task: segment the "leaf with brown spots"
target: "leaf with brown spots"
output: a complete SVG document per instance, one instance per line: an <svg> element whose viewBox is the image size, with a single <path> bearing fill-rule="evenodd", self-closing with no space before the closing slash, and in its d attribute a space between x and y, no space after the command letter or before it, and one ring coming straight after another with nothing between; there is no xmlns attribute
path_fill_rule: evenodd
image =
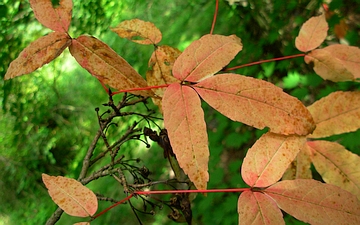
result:
<svg viewBox="0 0 360 225"><path fill-rule="evenodd" d="M360 50L358 47L335 44L321 49L317 49L312 51L303 58L307 64L314 64L314 71L325 80L330 80L335 82L346 81L350 81L355 80L360 78Z"/></svg>
<svg viewBox="0 0 360 225"><path fill-rule="evenodd" d="M297 179L295 180L288 180L279 182L262 191L266 195L275 201L279 208L298 219L307 223L316 225L333 224L339 225L352 224L360 224L360 202L356 197L356 196L336 186L330 184L326 184L310 179Z"/></svg>
<svg viewBox="0 0 360 225"><path fill-rule="evenodd" d="M243 180L252 187L266 187L275 183L281 178L285 171L296 156L305 143L305 137L296 135L288 136L270 133L266 133L249 149L243 162L241 172Z"/></svg>
<svg viewBox="0 0 360 225"><path fill-rule="evenodd" d="M333 135L345 133L355 131L360 128L360 91L348 92L337 91L332 93L325 97L315 102L315 103L308 107L308 109L312 115L316 124L316 128L313 133L308 136L310 138L319 138L328 137Z"/></svg>
<svg viewBox="0 0 360 225"><path fill-rule="evenodd" d="M87 70L104 84L108 84L109 86L118 90L125 90L133 88L138 88L147 87L147 83L143 77L135 71L131 65L126 60L121 57L106 44L92 36L83 35L72 40L72 44L70 47L70 52L81 66ZM132 91L129 93L145 96L154 96L153 92L150 90L142 90L140 91Z"/></svg>
<svg viewBox="0 0 360 225"><path fill-rule="evenodd" d="M181 53L178 49L170 47L171 46L158 46L152 55L149 61L148 65L149 69L146 74L146 79L149 86L156 86L166 84L177 83L181 82L173 76L171 71L174 63L177 58ZM165 90L164 88L158 88L153 90L156 95L153 99L154 103L158 105L160 109L162 108L161 104L161 100Z"/></svg>
<svg viewBox="0 0 360 225"><path fill-rule="evenodd" d="M160 31L153 23L144 21L137 19L133 19L131 20L127 20L122 22L114 28L111 28L112 31L118 34L121 38L126 38L136 43L148 45L151 44L156 44L160 42L162 38L162 35Z"/></svg>
<svg viewBox="0 0 360 225"><path fill-rule="evenodd" d="M295 40L295 45L297 49L303 52L307 52L316 48L324 41L327 35L328 27L325 17L324 13L323 15L317 16L318 17L313 17L306 21L302 26L298 35Z"/></svg>
<svg viewBox="0 0 360 225"><path fill-rule="evenodd" d="M64 177L60 176L50 176L46 174L42 174L42 178L45 185L48 190L49 194L55 203L69 215L74 216L80 217L84 217L93 216L97 210L98 206L97 196L89 189L74 179Z"/></svg>
<svg viewBox="0 0 360 225"><path fill-rule="evenodd" d="M213 35L210 34L202 36L199 40L197 40L191 43L178 58L175 62L173 69L173 76L182 81L197 82L212 76L219 71L229 63L242 49L242 44L240 38L234 35L229 36L217 35Z"/></svg>
<svg viewBox="0 0 360 225"><path fill-rule="evenodd" d="M360 162L360 157L357 155L347 150L341 145L335 142L323 141L312 141L307 143L311 152L311 158L314 165L316 169L322 177L325 182L331 184L341 187L343 189L348 191L357 196L358 199L360 199L360 172L359 168Z"/></svg>
<svg viewBox="0 0 360 225"><path fill-rule="evenodd" d="M310 152L309 147L305 144L298 154L297 155L293 162L290 164L288 168L285 172L282 178L284 180L305 179L312 179L311 165Z"/></svg>
<svg viewBox="0 0 360 225"><path fill-rule="evenodd" d="M286 223L283 219L283 215L281 211L273 200L267 196L259 192L245 191L239 196L238 203L239 225L244 225L248 224L255 225L270 225L272 224L281 225Z"/></svg>
<svg viewBox="0 0 360 225"><path fill-rule="evenodd" d="M9 79L26 74L30 73L34 71L44 65L50 62L61 54L65 48L71 44L71 38L65 33L53 32L40 38L32 43L22 51L16 59L10 63L9 67L5 75L4 79Z"/></svg>
<svg viewBox="0 0 360 225"><path fill-rule="evenodd" d="M71 21L73 4L71 0L60 0L59 4L60 5L54 8L52 4L51 0L30 0L30 4L34 12L36 18L40 23L49 28L55 31L60 32L67 32Z"/></svg>
<svg viewBox="0 0 360 225"><path fill-rule="evenodd" d="M170 85L166 90L163 97L163 103L164 125L167 130L171 145L178 161L179 165L189 177L197 189L201 190L206 189L209 178L208 169L209 152L208 145L208 140L206 126L204 119L204 114L201 106L201 102L199 97L195 91L191 87L185 86L176 83Z"/></svg>
<svg viewBox="0 0 360 225"><path fill-rule="evenodd" d="M257 128L262 129L269 126L271 132L278 133L286 135L291 134L306 135L314 130L315 126L311 115L304 105L296 98L284 93L282 89L268 82L235 74L220 74L204 80L193 86L198 93L209 105L234 121L238 121Z"/></svg>

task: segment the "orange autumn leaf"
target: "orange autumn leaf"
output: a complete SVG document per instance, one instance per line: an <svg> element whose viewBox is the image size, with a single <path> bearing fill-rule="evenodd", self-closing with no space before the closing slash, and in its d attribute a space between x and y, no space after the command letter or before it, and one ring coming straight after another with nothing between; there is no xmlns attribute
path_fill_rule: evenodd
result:
<svg viewBox="0 0 360 225"><path fill-rule="evenodd" d="M171 71L174 63L177 58L181 53L178 49L170 47L171 46L158 46L153 53L149 61L148 65L150 69L146 72L146 79L149 86L155 86L174 83L179 83L180 81L173 76ZM158 88L153 90L156 96L153 100L156 105L161 109L161 100L165 90L164 88Z"/></svg>
<svg viewBox="0 0 360 225"><path fill-rule="evenodd" d="M201 190L206 189L209 178L208 169L209 152L208 145L208 140L205 121L200 99L196 92L191 87L185 86L184 87L177 83L170 85L165 91L162 102L165 128L167 129L168 134L173 151L180 166L189 177L197 189Z"/></svg>
<svg viewBox="0 0 360 225"><path fill-rule="evenodd" d="M360 128L360 91L351 92L347 92L337 91L339 92L334 92L312 104L308 109L312 115L316 124L316 128L313 133L308 136L310 138L321 138L344 133L355 131Z"/></svg>
<svg viewBox="0 0 360 225"><path fill-rule="evenodd" d="M285 172L282 178L282 180L306 179L312 179L311 164L310 152L309 148L305 143L303 147L303 149L302 147L294 160L289 166L287 170Z"/></svg>
<svg viewBox="0 0 360 225"><path fill-rule="evenodd" d="M307 143L311 152L311 158L314 165L316 169L326 183L332 184L340 187L343 189L348 191L357 196L358 199L360 199L360 172L359 168L360 162L360 157L357 155L347 150L341 145L335 142L323 141L312 141Z"/></svg>
<svg viewBox="0 0 360 225"><path fill-rule="evenodd" d="M320 45L325 39L327 35L328 27L325 17L324 13L323 15L317 16L318 17L313 17L306 21L302 26L298 35L295 40L295 45L297 49L303 52L307 52L316 48L320 46Z"/></svg>
<svg viewBox="0 0 360 225"><path fill-rule="evenodd" d="M358 47L335 44L321 49L317 49L312 51L303 58L307 64L313 63L315 72L324 79L334 81L334 82L354 80L360 78L360 50Z"/></svg>
<svg viewBox="0 0 360 225"><path fill-rule="evenodd" d="M72 40L72 44L70 47L70 52L81 66L87 70L104 84L108 84L111 87L120 90L125 90L133 88L147 87L147 83L143 77L135 71L131 65L126 60L121 57L105 43L91 36L82 35L82 36ZM133 94L145 96L152 96L153 92L149 90L142 90L140 91L131 91Z"/></svg>
<svg viewBox="0 0 360 225"><path fill-rule="evenodd" d="M268 82L261 80L234 74L220 74L203 80L193 87L203 99L212 107L232 120L241 122L259 129L269 127L271 132L288 135L289 134L308 135L316 127L311 116L311 115L303 104L298 99L283 92L282 89Z"/></svg>
<svg viewBox="0 0 360 225"><path fill-rule="evenodd" d="M112 31L118 34L121 38L126 38L136 43L148 45L149 44L156 44L160 42L162 38L162 35L160 31L153 23L144 21L137 19L133 19L131 20L127 20L122 22L114 28L111 28Z"/></svg>
<svg viewBox="0 0 360 225"><path fill-rule="evenodd" d="M61 54L65 48L71 44L71 38L65 33L53 32L40 38L33 42L27 47L23 50L15 60L11 62L7 71L4 78L9 79L26 74L30 73L34 71L44 65L50 62Z"/></svg>
<svg viewBox="0 0 360 225"><path fill-rule="evenodd" d="M42 178L44 183L48 190L49 194L55 203L69 215L74 216L80 217L84 217L93 216L97 210L98 206L97 196L89 189L74 179L64 177L60 176L50 176L46 174L42 174Z"/></svg>
<svg viewBox="0 0 360 225"><path fill-rule="evenodd" d="M197 82L213 75L224 67L236 56L238 52L242 50L242 46L240 38L239 38L234 35L229 36L215 35L208 34L203 36L198 40L191 43L178 58L175 63L173 67L173 76L182 81Z"/></svg>
<svg viewBox="0 0 360 225"><path fill-rule="evenodd" d="M338 225L343 224L360 224L360 202L356 197L356 196L336 186L329 184L325 184L315 180L309 179L297 179L295 180L291 180L281 181L264 190L263 192L274 200L280 209L300 220L315 225L334 224Z"/></svg>
<svg viewBox="0 0 360 225"><path fill-rule="evenodd" d="M273 200L267 196L259 192L245 191L239 196L238 203L239 225L245 225L249 224L254 225L280 225L285 224L283 219L283 215L281 211Z"/></svg>
<svg viewBox="0 0 360 225"><path fill-rule="evenodd" d="M241 174L244 181L251 187L266 187L275 183L281 178L285 171L296 156L305 143L305 137L297 136L287 136L271 133L267 133L260 137L248 151L242 165Z"/></svg>
<svg viewBox="0 0 360 225"><path fill-rule="evenodd" d="M30 0L30 4L34 12L36 18L40 23L49 28L55 31L60 32L67 32L71 21L72 13L72 9L73 5L72 0L59 0L59 6L54 8L52 4L51 0Z"/></svg>

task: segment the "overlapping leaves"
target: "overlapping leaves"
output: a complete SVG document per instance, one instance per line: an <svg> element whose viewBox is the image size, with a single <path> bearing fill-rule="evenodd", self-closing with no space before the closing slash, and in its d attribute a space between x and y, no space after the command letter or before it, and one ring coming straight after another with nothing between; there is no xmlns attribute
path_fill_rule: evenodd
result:
<svg viewBox="0 0 360 225"><path fill-rule="evenodd" d="M236 74L221 74L214 76L218 71L229 63L242 48L241 40L235 36L205 35L190 45L179 57L175 62L173 69L174 76L183 82L197 82L196 84L190 85L170 85L165 92L163 100L164 123L169 135L170 141L176 155L178 153L192 155L195 161L199 160L207 163L208 159L200 159L195 156L199 151L205 156L207 156L208 147L199 149L196 147L200 139L191 140L183 133L190 133L190 130L197 129L197 136L203 140L207 140L207 135L206 130L201 130L194 126L188 126L186 130L178 131L178 125L183 121L191 121L196 120L200 123L204 123L201 115L184 116L183 114L176 117L169 117L170 112L174 111L174 102L169 103L176 91L178 96L184 96L182 86L189 86L188 91L198 95L216 110L233 120L241 122L260 129L267 127L273 132L287 135L292 134L305 135L311 132L315 128L313 120L309 112L301 102L295 98L284 93L281 89L270 83ZM192 177L203 175L202 181L207 181L208 173L192 174L193 170L182 167L198 189L206 189L206 182L200 183ZM176 107L176 110L184 110L180 107ZM193 146L190 151L188 145ZM174 141L182 138L183 141ZM178 97L179 101L183 99ZM192 163L197 166L197 163ZM187 164L190 162L183 162Z"/></svg>
<svg viewBox="0 0 360 225"><path fill-rule="evenodd" d="M179 51L167 46L157 46L162 37L160 31L151 23L136 19L122 22L112 30L120 36L140 44L153 44L156 49L149 63L150 69L146 81L121 57L108 46L94 37L83 35L74 39L67 34L71 20L72 0L60 0L58 7L54 7L49 0L29 0L37 19L45 26L55 31L32 43L20 53L19 57L11 63L5 77L7 79L29 73L56 58L67 46L78 63L103 83L120 90L128 90L132 93L152 97L163 110L165 127L168 131L171 144L180 166L198 189L206 189L209 178L208 169L209 148L204 115L201 105L200 97L215 109L231 119L261 129L267 127L271 130L259 139L249 150L242 166L242 177L251 188L240 195L238 203L239 224L283 224L281 209L299 219L312 224L360 224L360 183L358 166L360 162L359 156L352 153L339 144L326 141L306 141L306 137L311 138L321 138L356 130L360 127L359 109L360 97L358 92L336 92L316 102L307 109L301 102L270 83L236 74L215 74L228 64L242 48L241 40L237 36L206 35L194 42L179 56ZM325 79L334 81L355 80L360 77L360 50L355 47L340 45L333 45L317 50L326 38L328 28L325 17L321 15L310 19L303 26L294 44L300 51L305 52L305 62L314 66L315 72ZM70 215L79 216L91 216L96 212L97 206L96 196L89 190L73 179L44 175L43 180L53 200ZM310 178L310 162L312 162L327 184L311 180L298 179L278 182L286 171L286 178ZM149 85L157 86L162 84L170 85L164 90L144 90Z"/></svg>
<svg viewBox="0 0 360 225"><path fill-rule="evenodd" d="M328 26L324 15L319 15L321 16L311 18L303 25L295 42L297 49L303 52L308 52L304 58L305 62L312 65L316 73L324 79L336 82L343 81L355 80L360 78L360 49L356 47L337 44L332 45L319 49L314 49L320 46L325 39L327 35Z"/></svg>

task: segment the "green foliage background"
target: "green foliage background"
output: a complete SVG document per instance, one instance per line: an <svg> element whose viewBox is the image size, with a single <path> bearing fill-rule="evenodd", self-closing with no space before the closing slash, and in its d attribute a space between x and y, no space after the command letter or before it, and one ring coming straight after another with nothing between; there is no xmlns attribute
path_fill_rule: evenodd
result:
<svg viewBox="0 0 360 225"><path fill-rule="evenodd" d="M41 181L41 173L66 176L76 178L85 152L98 128L97 118L94 109L107 101L107 96L99 82L76 64L67 51L59 58L31 74L7 81L0 81L1 92L0 153L0 224L44 224L56 207L48 195ZM163 33L162 43L183 50L194 40L205 34L209 33L215 7L215 1L199 0L175 0L171 1L161 0L124 0L120 1L102 0L90 0L88 1L74 1L73 18L70 33L74 38L84 33L93 35L104 41L129 62L140 74L145 75L149 58L153 50L153 46L142 46L120 38L109 30L123 20L137 18L153 22ZM242 39L244 49L229 66L298 53L294 46L294 40L302 23L319 12L321 1L302 1L292 0L287 2L272 0L241 0L239 1L220 1L219 12L214 33L226 35L235 34ZM209 188L233 188L246 186L239 175L242 160L247 150L264 131L259 131L244 125L230 121L204 104L204 108L209 131L210 153L209 173L210 177ZM321 80L300 58L295 60L264 64L240 69L234 72L270 81L282 87L289 93L308 104L336 90L354 90L360 87L352 82L333 83ZM35 20L28 1L20 0L15 1L0 0L0 17L1 27L0 46L1 78L5 73L9 64L27 44L50 31ZM238 219L236 206L238 194L218 194L198 195L192 204L194 221L198 224L236 224ZM331 18L329 36L325 44L338 41L333 32L333 27L341 18L350 17L349 28L346 38L350 45L359 46L359 1L335 0L330 4L330 9L340 12ZM142 164L147 166L152 173L151 177L154 181L166 175L168 166L162 158L161 150L154 145L150 150L144 150L141 154ZM126 204L115 208L95 221L94 224L136 224L135 216ZM118 185L111 180L105 180L101 183L91 184L90 188L118 199L125 197ZM359 131L354 133L332 137L350 150L359 154ZM165 208L157 211L155 216L142 216L143 224L175 224L166 218L168 212ZM145 148L130 142L124 154L130 157L140 157L131 150L135 148ZM58 224L68 224L79 219L63 215ZM295 219L287 218L287 224L294 224L298 223ZM132 121L125 122L119 129L124 129ZM105 209L111 203L100 206Z"/></svg>

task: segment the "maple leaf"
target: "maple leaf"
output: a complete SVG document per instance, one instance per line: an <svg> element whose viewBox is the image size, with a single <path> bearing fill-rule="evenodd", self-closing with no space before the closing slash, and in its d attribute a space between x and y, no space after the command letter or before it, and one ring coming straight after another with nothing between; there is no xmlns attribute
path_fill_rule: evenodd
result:
<svg viewBox="0 0 360 225"><path fill-rule="evenodd" d="M171 145L178 161L180 166L189 177L189 178L194 184L196 188L201 190L206 189L207 183L209 179L208 168L209 153L208 146L208 141L205 121L200 99L196 92L191 87L185 86L176 83L170 85L166 90L163 97L164 124L167 130Z"/></svg>
<svg viewBox="0 0 360 225"><path fill-rule="evenodd" d="M324 41L327 35L328 27L328 25L325 18L325 14L315 17L313 17L306 21L302 26L298 35L295 40L295 45L297 49L303 52L307 52L316 48Z"/></svg>
<svg viewBox="0 0 360 225"><path fill-rule="evenodd" d="M322 49L317 49L312 51L305 56L304 59L307 64L313 63L315 72L325 80L330 80L335 82L344 81L354 80L360 77L360 49L357 47L338 44L334 44L326 47Z"/></svg>
<svg viewBox="0 0 360 225"><path fill-rule="evenodd" d="M72 0L59 0L59 6L55 8L53 6L51 0L30 0L30 5L34 12L36 19L45 26L55 31L60 32L67 32L71 21L72 13L72 9L73 5Z"/></svg>
<svg viewBox="0 0 360 225"><path fill-rule="evenodd" d="M313 117L316 124L316 128L312 134L308 135L309 138L320 138L327 137L332 135L355 131L360 128L360 91L350 92L346 92L338 91L332 93L325 97L317 101L310 106L308 108Z"/></svg>
<svg viewBox="0 0 360 225"><path fill-rule="evenodd" d="M356 197L356 196L336 186L330 184L326 184L310 179L297 179L295 180L291 180L281 181L265 189L263 193L267 195L274 200L280 209L300 220L314 225L333 224L339 225L342 224L360 224L360 202Z"/></svg>
<svg viewBox="0 0 360 225"><path fill-rule="evenodd" d="M182 81L197 82L202 80L213 75L220 70L230 62L242 48L241 40L234 35L229 36L217 35L213 35L209 34L203 36L198 40L191 43L178 58L175 62L172 70L174 77Z"/></svg>
<svg viewBox="0 0 360 225"><path fill-rule="evenodd" d="M87 70L104 84L107 84L111 87L120 90L124 90L134 88L147 87L147 83L134 69L126 60L121 57L105 43L91 36L83 35L75 39L72 39L72 44L70 47L70 52L80 65ZM154 96L153 92L149 90L142 90L140 91L128 91L131 93L144 96Z"/></svg>
<svg viewBox="0 0 360 225"><path fill-rule="evenodd" d="M312 117L304 105L297 99L283 92L282 89L268 82L235 74L221 74L208 78L193 86L194 88L202 98L211 106L215 109L231 119L261 129L269 127L271 132L283 134L287 135L292 134L305 135L311 132L315 127Z"/></svg>
<svg viewBox="0 0 360 225"><path fill-rule="evenodd" d="M160 31L153 23L144 21L137 19L133 19L131 20L127 20L122 22L114 28L111 28L112 31L118 34L121 38L126 38L136 43L148 45L149 44L156 44L160 42L162 38L162 35ZM141 39L136 39L139 38Z"/></svg>
<svg viewBox="0 0 360 225"><path fill-rule="evenodd" d="M48 190L49 194L55 203L68 214L72 216L83 217L93 216L97 210L98 204L97 198L95 194L91 190L84 186L79 182L74 179L64 177L60 176L50 176L46 174L42 174L42 178L44 183Z"/></svg>
<svg viewBox="0 0 360 225"><path fill-rule="evenodd" d="M360 172L359 168L360 162L360 157L357 155L347 150L341 145L335 142L323 141L308 141L307 144L311 152L311 158L314 165L316 169L322 177L325 182L335 185L344 189L355 195L360 199Z"/></svg>
<svg viewBox="0 0 360 225"><path fill-rule="evenodd" d="M239 196L238 203L238 207L237 205L239 217L239 225L243 224L262 225L269 225L273 224L280 225L285 223L283 219L283 215L281 211L273 200L267 196L259 192L245 191Z"/></svg>
<svg viewBox="0 0 360 225"><path fill-rule="evenodd" d="M4 79L9 79L26 74L30 73L34 71L44 65L50 62L61 54L63 50L71 44L71 40L69 36L65 33L56 32L52 32L45 36L40 38L33 42L27 47L23 50L15 60L11 62L7 71L5 75Z"/></svg>
<svg viewBox="0 0 360 225"><path fill-rule="evenodd" d="M251 187L266 187L273 184L278 181L300 150L304 145L306 140L304 136L287 136L270 133L268 132L258 139L252 147L248 151L242 165L241 174L244 181Z"/></svg>

